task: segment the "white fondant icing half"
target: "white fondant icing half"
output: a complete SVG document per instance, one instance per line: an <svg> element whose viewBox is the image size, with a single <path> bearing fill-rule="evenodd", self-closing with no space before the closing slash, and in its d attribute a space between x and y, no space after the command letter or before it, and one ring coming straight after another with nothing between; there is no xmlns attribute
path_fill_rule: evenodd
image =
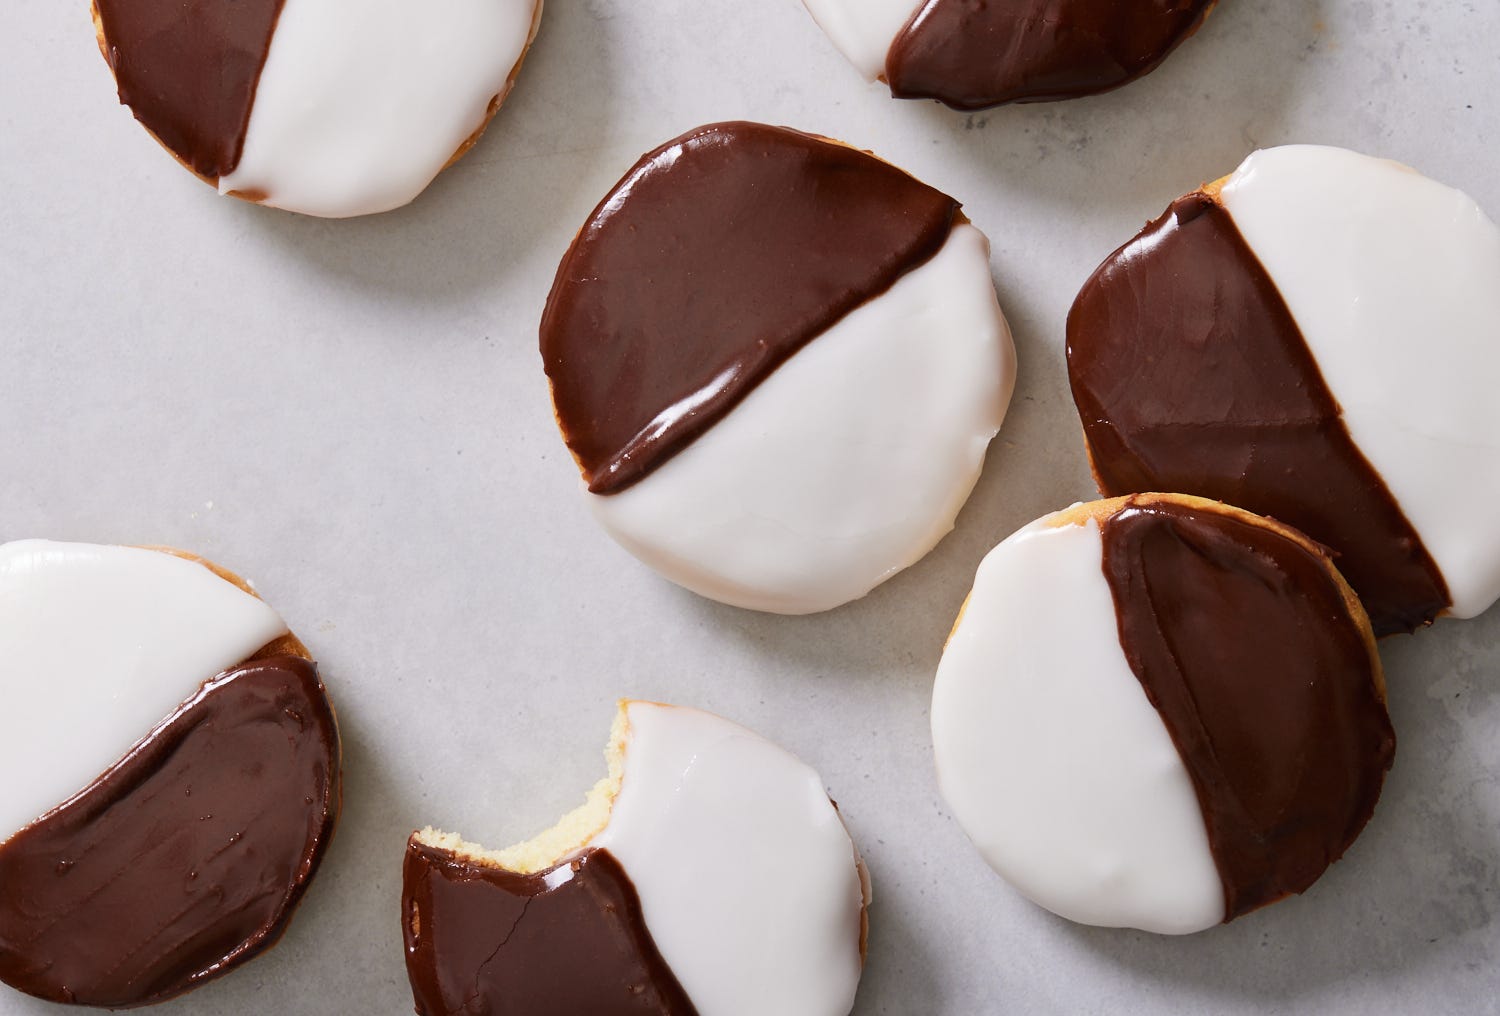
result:
<svg viewBox="0 0 1500 1016"><path fill-rule="evenodd" d="M1054 527L1049 517L1026 527L999 545L982 562L966 608L944 652L933 693L932 728L939 783L953 814L989 864L1026 897L1063 917L1086 924L1177 934L1195 933L1224 921L1224 889L1209 847L1205 822L1189 774L1164 724L1126 660L1120 641L1115 603L1102 566L1102 538L1097 522Z"/></svg>
<svg viewBox="0 0 1500 1016"><path fill-rule="evenodd" d="M386 211L409 203L429 184L484 121L492 102L504 98L536 26L540 0L285 0L259 81L241 159L235 171L219 180L219 190L266 195L263 203L316 216L345 217Z"/></svg>
<svg viewBox="0 0 1500 1016"><path fill-rule="evenodd" d="M1221 200L1288 305L1359 449L1379 473L1439 567L1449 587L1455 616L1472 618L1500 598L1500 528L1490 513L1500 501L1500 248L1500 231L1471 198L1395 163L1329 147L1291 146L1254 153L1224 186Z"/></svg>
<svg viewBox="0 0 1500 1016"><path fill-rule="evenodd" d="M636 702L627 705L629 729L621 787L605 829L589 846L607 849L618 858L640 895L644 920L660 953L702 1016L845 1016L851 1010L861 971L860 940L864 892L851 840L817 773L780 747L731 722L697 710Z"/></svg>
<svg viewBox="0 0 1500 1016"><path fill-rule="evenodd" d="M3 841L82 790L113 765L212 676L240 663L288 630L273 609L195 562L146 549L22 540L0 546L0 684L0 837Z"/></svg>
<svg viewBox="0 0 1500 1016"><path fill-rule="evenodd" d="M948 532L979 476L987 446L1001 425L1015 379L1015 350L989 274L988 241L975 227L960 225L933 259L901 278L889 291L853 311L783 364L712 428L640 482L617 495L587 495L596 517L616 541L664 576L702 595L741 607L790 614L818 612L858 598L926 554Z"/></svg>
<svg viewBox="0 0 1500 1016"><path fill-rule="evenodd" d="M905 27L925 4L927 0L804 0L804 4L814 19L838 49L871 82L884 77L888 52Z"/></svg>

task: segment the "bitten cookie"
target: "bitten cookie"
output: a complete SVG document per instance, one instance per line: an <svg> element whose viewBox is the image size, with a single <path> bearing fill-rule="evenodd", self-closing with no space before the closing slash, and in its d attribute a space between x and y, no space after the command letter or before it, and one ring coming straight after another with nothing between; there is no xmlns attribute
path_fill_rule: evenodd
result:
<svg viewBox="0 0 1500 1016"><path fill-rule="evenodd" d="M945 650L933 689L932 726L939 783L954 815L990 865L1029 899L1073 921L1171 934L1198 932L1309 887L1350 845L1373 813L1394 749L1379 660L1364 612L1322 548L1283 525L1204 499L1153 494L1077 506L1026 526L987 555Z"/></svg>
<svg viewBox="0 0 1500 1016"><path fill-rule="evenodd" d="M94 0L94 19L100 46L116 78L121 103L185 166L225 194L314 216L345 217L381 212L407 204L476 141L509 92L540 21L542 0L239 0L235 4L197 0Z"/></svg>
<svg viewBox="0 0 1500 1016"><path fill-rule="evenodd" d="M1004 0L803 0L810 13L844 55L871 81L885 81L896 98L933 98L955 109L974 110L1008 103L1058 100L1095 94L1119 87L1154 70L1178 44L1196 31L1216 3L1209 0Z"/></svg>
<svg viewBox="0 0 1500 1016"><path fill-rule="evenodd" d="M1472 618L1500 598L1500 527L1482 506L1500 503L1500 446L1494 423L1494 398L1500 384L1500 232L1471 199L1397 164L1331 148L1300 146L1258 151L1232 176L1181 199L1102 265L1080 292L1068 319L1068 367L1096 479L1104 495L1170 489L1221 499L1291 524L1334 550L1339 568L1364 601L1378 635L1412 630L1443 613Z"/></svg>
<svg viewBox="0 0 1500 1016"><path fill-rule="evenodd" d="M231 574L178 551L26 541L0 545L0 769L9 774L0 784L0 979L23 992L56 1002L124 1009L159 1002L228 972L276 943L313 877L332 836L340 805L339 739L334 714L306 650L274 611Z"/></svg>
<svg viewBox="0 0 1500 1016"><path fill-rule="evenodd" d="M782 749L727 720L695 710L640 702L622 703L607 752L610 774L591 791L587 802L551 830L528 843L495 853L431 829L412 835L405 855L403 913L407 965L419 1015L466 1011L609 1016L650 1013L680 1016L844 1016L851 1010L861 971L868 884L857 852L817 773Z"/></svg>
<svg viewBox="0 0 1500 1016"><path fill-rule="evenodd" d="M541 350L561 431L583 473L591 508L613 539L666 577L700 594L734 605L783 613L816 613L856 599L927 553L949 530L978 477L987 446L1001 424L1014 385L1015 351L990 278L988 241L960 215L958 202L864 152L789 129L742 122L701 127L645 156L594 211L560 265L541 326Z"/></svg>

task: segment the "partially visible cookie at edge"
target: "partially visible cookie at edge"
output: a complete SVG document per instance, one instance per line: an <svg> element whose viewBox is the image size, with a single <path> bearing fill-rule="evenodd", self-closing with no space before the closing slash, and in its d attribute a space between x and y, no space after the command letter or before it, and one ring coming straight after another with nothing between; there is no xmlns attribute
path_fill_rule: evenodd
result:
<svg viewBox="0 0 1500 1016"><path fill-rule="evenodd" d="M463 0L441 4L412 4L391 0L243 0L228 8L198 0L94 0L94 21L100 47L116 79L120 99L151 134L186 167L226 195L315 216L346 217L386 211L409 203L444 169L472 147L511 90L540 23L543 0Z"/></svg>
<svg viewBox="0 0 1500 1016"><path fill-rule="evenodd" d="M973 0L804 0L806 7L836 46L868 80L887 82L894 97L934 99L958 110L976 110L1009 103L1063 100L1097 94L1128 84L1155 69L1179 44L1196 32L1215 5L1215 0L1143 0L1125 4L1110 0L1022 0L1002 3Z"/></svg>
<svg viewBox="0 0 1500 1016"><path fill-rule="evenodd" d="M278 942L318 869L334 832L341 805L341 764L337 720L309 653L277 614L237 576L180 550L29 541L0 544L0 697L0 767L14 776L0 784L0 980L24 992L56 1002L112 1008L138 1007L169 999L237 968Z"/></svg>

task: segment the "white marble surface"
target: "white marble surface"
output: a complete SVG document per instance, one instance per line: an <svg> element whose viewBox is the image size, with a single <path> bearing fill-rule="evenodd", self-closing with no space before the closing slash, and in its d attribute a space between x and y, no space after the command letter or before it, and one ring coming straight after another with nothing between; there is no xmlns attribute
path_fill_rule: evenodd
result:
<svg viewBox="0 0 1500 1016"><path fill-rule="evenodd" d="M322 222L226 201L185 174L116 105L81 2L12 0L0 70L0 536L172 544L201 552L250 577L320 657L347 735L347 808L326 866L280 948L227 978L159 1011L169 1015L409 1013L398 929L399 862L406 833L430 821L498 846L536 832L576 802L597 776L615 697L626 694L708 707L774 738L821 770L868 858L876 883L870 959L857 1013L962 1016L996 1013L1500 1013L1500 612L1386 645L1399 750L1386 795L1366 836L1306 897L1187 940L1073 927L1027 904L991 875L938 802L926 711L941 644L981 556L1015 527L1091 492L1063 368L1062 322L1075 291L1099 260L1183 190L1232 170L1252 147L1298 141L1351 146L1411 163L1500 213L1499 7L1489 0L1232 0L1154 76L1108 97L965 116L931 105L894 102L850 68L794 0L553 0L517 91L481 145L411 208L364 221ZM855 605L808 619L756 615L702 601L651 575L593 525L551 420L534 332L555 265L584 215L641 152L698 123L736 116L791 124L869 147L956 195L994 242L994 270L1022 357L1018 396L971 503L934 555ZM57 1010L4 991L0 1015L30 1016Z"/></svg>

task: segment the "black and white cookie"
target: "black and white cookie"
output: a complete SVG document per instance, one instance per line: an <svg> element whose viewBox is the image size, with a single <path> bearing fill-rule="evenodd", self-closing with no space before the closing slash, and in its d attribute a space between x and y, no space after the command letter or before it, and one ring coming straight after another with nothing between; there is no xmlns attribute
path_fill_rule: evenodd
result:
<svg viewBox="0 0 1500 1016"><path fill-rule="evenodd" d="M0 763L8 777L0 783L0 981L50 1001L114 1008L141 1006L173 997L237 967L276 943L313 877L331 838L341 804L338 725L314 665L280 617L237 578L178 552L23 540L0 546Z"/></svg>
<svg viewBox="0 0 1500 1016"><path fill-rule="evenodd" d="M1308 888L1350 845L1371 816L1395 750L1379 660L1364 611L1321 547L1286 527L1215 502L1175 495L1143 495L1077 506L1024 527L988 554L945 650L933 689L932 726L940 787L953 813L989 864L1029 899L1073 921L1175 934L1198 932Z"/></svg>
<svg viewBox="0 0 1500 1016"><path fill-rule="evenodd" d="M862 972L868 883L856 850L817 773L784 750L736 724L697 710L642 702L623 702L607 753L610 770L584 805L538 839L496 853L430 829L412 835L405 857L403 911L407 966L419 1015L500 1011L542 1016L665 1014L672 1016L847 1016Z"/></svg>
<svg viewBox="0 0 1500 1016"><path fill-rule="evenodd" d="M1080 292L1068 320L1068 365L1096 479L1104 495L1169 489L1220 499L1291 524L1334 550L1339 568L1364 601L1378 635L1411 630L1442 614L1473 618L1500 598L1500 529L1487 509L1500 503L1500 443L1493 418L1500 366L1500 230L1470 198L1398 164L1332 148L1295 146L1257 152L1228 178L1183 198L1103 264Z"/></svg>
<svg viewBox="0 0 1500 1016"><path fill-rule="evenodd" d="M1009 103L1057 100L1095 94L1116 88L1151 72L1178 45L1197 30L1216 3L1212 0L998 0L803 0L811 14L845 56L871 81L885 81L896 98L934 98L956 109L973 110Z"/></svg>
<svg viewBox="0 0 1500 1016"><path fill-rule="evenodd" d="M865 152L792 130L747 122L703 126L643 157L589 218L559 268L541 327L541 349L561 430L583 473L590 508L613 538L663 575L695 592L734 605L783 613L812 613L856 599L927 553L948 532L978 478L988 444L1001 425L1014 384L1014 348L990 277L988 241L962 217L956 201Z"/></svg>
<svg viewBox="0 0 1500 1016"><path fill-rule="evenodd" d="M342 217L381 212L409 203L447 166L471 146L510 91L540 20L542 0L235 0L93 0L99 44L115 76L121 101L178 160L227 195L315 216Z"/></svg>

